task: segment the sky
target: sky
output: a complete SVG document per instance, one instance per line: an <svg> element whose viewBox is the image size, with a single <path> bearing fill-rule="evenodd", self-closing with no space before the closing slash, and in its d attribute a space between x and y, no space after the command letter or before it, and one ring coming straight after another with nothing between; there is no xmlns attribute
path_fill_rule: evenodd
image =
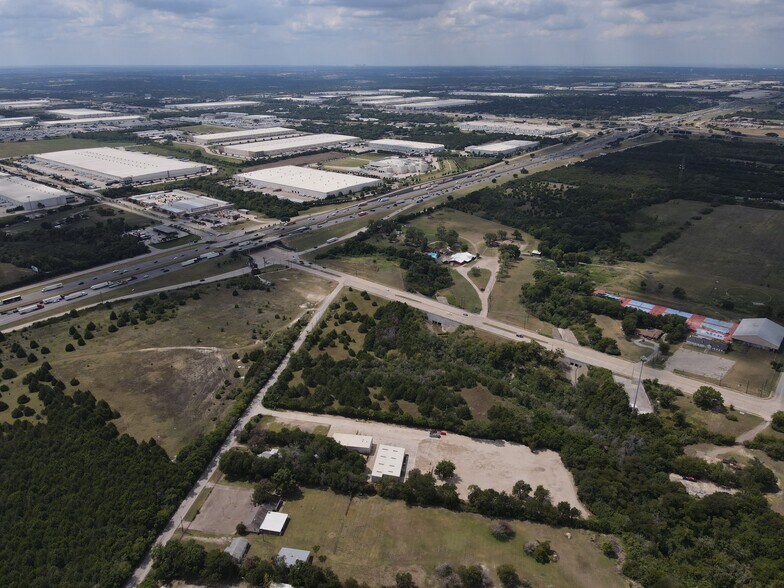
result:
<svg viewBox="0 0 784 588"><path fill-rule="evenodd" d="M574 65L578 66L631 65L784 66L784 0L0 0L0 66L89 65Z"/></svg>

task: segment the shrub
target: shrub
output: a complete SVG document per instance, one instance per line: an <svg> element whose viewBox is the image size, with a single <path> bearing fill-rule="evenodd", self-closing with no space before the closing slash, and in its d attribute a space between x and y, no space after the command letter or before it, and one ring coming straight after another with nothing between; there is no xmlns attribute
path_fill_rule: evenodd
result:
<svg viewBox="0 0 784 588"><path fill-rule="evenodd" d="M75 346L74 348L73 344L70 343L66 345L65 350L67 352L71 352L75 351Z"/></svg>
<svg viewBox="0 0 784 588"><path fill-rule="evenodd" d="M724 410L724 403L723 398L718 391L709 386L701 386L694 394L693 398L695 405L704 410L710 410L719 411Z"/></svg>
<svg viewBox="0 0 784 588"><path fill-rule="evenodd" d="M523 586L522 582L514 567L509 564L503 564L497 567L496 571L502 586L505 588L519 588Z"/></svg>
<svg viewBox="0 0 784 588"><path fill-rule="evenodd" d="M495 521L490 527L490 531L493 537L500 541L508 541L515 537L515 531L507 521Z"/></svg>

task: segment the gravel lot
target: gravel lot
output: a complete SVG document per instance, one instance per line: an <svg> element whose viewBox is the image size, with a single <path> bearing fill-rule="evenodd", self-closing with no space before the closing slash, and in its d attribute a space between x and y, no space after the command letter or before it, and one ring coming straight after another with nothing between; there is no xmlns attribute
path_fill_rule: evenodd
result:
<svg viewBox="0 0 784 588"><path fill-rule="evenodd" d="M669 371L680 370L689 373L703 376L718 380L723 379L736 363L732 360L727 359L701 352L681 348L675 352L667 362L666 366Z"/></svg>
<svg viewBox="0 0 784 588"><path fill-rule="evenodd" d="M256 509L251 503L252 489L243 487L217 484L213 487L212 491L192 523L188 526L189 530L195 530L218 534L235 535L237 523L250 521Z"/></svg>

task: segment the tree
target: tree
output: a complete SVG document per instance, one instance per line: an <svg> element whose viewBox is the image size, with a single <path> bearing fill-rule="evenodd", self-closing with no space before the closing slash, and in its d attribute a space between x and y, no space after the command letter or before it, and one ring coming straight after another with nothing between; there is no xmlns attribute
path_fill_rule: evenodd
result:
<svg viewBox="0 0 784 588"><path fill-rule="evenodd" d="M514 567L510 564L503 564L495 568L502 586L505 588L520 588L523 584Z"/></svg>
<svg viewBox="0 0 784 588"><path fill-rule="evenodd" d="M784 411L776 411L772 416L771 427L775 430L779 432L784 432Z"/></svg>
<svg viewBox="0 0 784 588"><path fill-rule="evenodd" d="M490 526L490 531L494 538L500 541L508 541L515 537L516 533L510 524L505 521L496 521Z"/></svg>
<svg viewBox="0 0 784 588"><path fill-rule="evenodd" d="M622 321L622 329L624 333L627 337L633 336L636 332L638 322L638 318L636 313L630 313L625 315Z"/></svg>
<svg viewBox="0 0 784 588"><path fill-rule="evenodd" d="M67 352L73 352L75 349L74 345L70 343L66 345L65 350Z"/></svg>
<svg viewBox="0 0 784 588"><path fill-rule="evenodd" d="M713 388L708 386L701 386L694 394L693 398L695 405L703 410L724 411L724 402L723 398L719 392Z"/></svg>
<svg viewBox="0 0 784 588"><path fill-rule="evenodd" d="M681 300L685 299L687 297L685 289L681 287L675 287L672 292L673 297L674 297Z"/></svg>
<svg viewBox="0 0 784 588"><path fill-rule="evenodd" d="M513 238L518 241L519 241L523 240L523 236L520 230L516 229L515 229L512 234Z"/></svg>
<svg viewBox="0 0 784 588"><path fill-rule="evenodd" d="M183 541L172 539L164 545L155 546L152 551L152 557L154 565L153 572L154 578L165 583L176 579L191 580L197 580L204 566L206 555L205 549L193 540Z"/></svg>
<svg viewBox="0 0 784 588"><path fill-rule="evenodd" d="M290 497L296 494L299 488L292 473L288 468L284 467L277 471L272 477L272 482L284 498L285 497Z"/></svg>
<svg viewBox="0 0 784 588"><path fill-rule="evenodd" d="M236 562L230 554L222 550L210 550L206 555L201 573L201 580L208 584L222 583L225 584L231 584L235 583L239 576L239 568Z"/></svg>
<svg viewBox="0 0 784 588"><path fill-rule="evenodd" d="M549 540L543 542L539 542L533 550L531 555L535 561L542 564L546 564L550 562L552 556L555 552L551 549Z"/></svg>
<svg viewBox="0 0 784 588"><path fill-rule="evenodd" d="M417 588L417 586L413 579L412 575L408 572L400 573L396 574L395 583L395 588Z"/></svg>
<svg viewBox="0 0 784 588"><path fill-rule="evenodd" d="M513 495L519 499L523 500L527 498L532 490L531 485L522 480L518 480L514 485L512 491Z"/></svg>
<svg viewBox="0 0 784 588"><path fill-rule="evenodd" d="M276 489L274 484L269 480L265 479L257 483L253 490L252 501L255 506L258 506L264 503L273 497Z"/></svg>
<svg viewBox="0 0 784 588"><path fill-rule="evenodd" d="M484 238L485 244L489 247L493 245L497 240L497 234L493 232L489 232L485 233Z"/></svg>
<svg viewBox="0 0 784 588"><path fill-rule="evenodd" d="M463 588L484 588L491 585L490 579L486 577L482 568L477 565L473 565L469 566L460 566L457 571L457 573L462 583Z"/></svg>
<svg viewBox="0 0 784 588"><path fill-rule="evenodd" d="M454 463L448 460L441 460L436 466L434 470L435 475L442 480L450 479L454 477L456 469L456 467Z"/></svg>

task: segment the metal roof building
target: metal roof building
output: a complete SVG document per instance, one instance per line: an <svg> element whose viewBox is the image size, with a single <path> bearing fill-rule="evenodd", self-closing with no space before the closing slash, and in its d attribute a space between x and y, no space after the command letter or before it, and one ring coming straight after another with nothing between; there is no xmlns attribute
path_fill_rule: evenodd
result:
<svg viewBox="0 0 784 588"><path fill-rule="evenodd" d="M284 564L288 567L300 562L308 563L311 557L310 551L284 547L279 550L277 557L283 559Z"/></svg>
<svg viewBox="0 0 784 588"><path fill-rule="evenodd" d="M468 99L462 99L448 98L446 99L438 99L426 101L419 101L415 102L409 101L405 103L392 105L390 107L400 111L411 110L433 110L463 106L473 104L477 101Z"/></svg>
<svg viewBox="0 0 784 588"><path fill-rule="evenodd" d="M312 151L324 148L356 143L359 139L357 137L337 134L313 134L295 137L248 143L240 145L225 147L223 151L227 154L248 159L274 156L284 154Z"/></svg>
<svg viewBox="0 0 784 588"><path fill-rule="evenodd" d="M373 150L380 151L410 154L424 154L440 152L446 148L441 144L393 139L379 139L381 140L368 141L367 146Z"/></svg>
<svg viewBox="0 0 784 588"><path fill-rule="evenodd" d="M287 525L289 518L288 514L277 512L269 512L265 517L259 528L259 533L265 533L281 535L283 534Z"/></svg>
<svg viewBox="0 0 784 588"><path fill-rule="evenodd" d="M0 199L6 202L10 208L23 207L24 210L33 211L40 208L60 206L67 204L68 193L62 190L57 189L19 177L0 172Z"/></svg>
<svg viewBox="0 0 784 588"><path fill-rule="evenodd" d="M114 180L129 183L155 181L205 173L213 170L212 166L178 160L145 153L105 147L97 148L81 149L38 154L32 156L35 161L52 166L65 168L104 180Z"/></svg>
<svg viewBox="0 0 784 588"><path fill-rule="evenodd" d="M44 127L61 126L83 126L101 123L118 123L144 120L146 118L142 115L110 115L84 118L72 118L57 120L39 121L38 125Z"/></svg>
<svg viewBox="0 0 784 588"><path fill-rule="evenodd" d="M379 481L385 476L390 476L399 479L402 477L406 456L404 448L395 446L385 445L379 445L376 454L374 465L371 474L371 480L375 482Z"/></svg>
<svg viewBox="0 0 784 588"><path fill-rule="evenodd" d="M66 119L89 118L93 118L107 116L112 116L115 114L110 111L86 108L67 108L63 109L59 109L49 110L48 113Z"/></svg>
<svg viewBox="0 0 784 588"><path fill-rule="evenodd" d="M29 109L47 107L52 101L48 99L28 99L26 100L6 100L0 101L0 109Z"/></svg>
<svg viewBox="0 0 784 588"><path fill-rule="evenodd" d="M129 199L143 206L148 206L166 213L178 216L189 214L200 214L232 207L231 203L210 197L181 190L170 190L132 196Z"/></svg>
<svg viewBox="0 0 784 588"><path fill-rule="evenodd" d="M234 538L229 546L224 551L230 555L234 559L238 562L241 562L244 558L250 546L249 542L243 538Z"/></svg>
<svg viewBox="0 0 784 588"><path fill-rule="evenodd" d="M248 182L253 186L270 190L281 191L280 197L296 201L306 201L314 199L322 199L330 196L345 195L360 191L365 188L379 185L383 182L378 179L295 166L280 166L239 174L235 177Z"/></svg>
<svg viewBox="0 0 784 588"><path fill-rule="evenodd" d="M774 351L778 350L781 346L784 339L784 328L776 323L766 318L742 319L732 336L733 340L741 341L753 346Z"/></svg>
<svg viewBox="0 0 784 588"><path fill-rule="evenodd" d="M535 147L539 144L537 141L509 140L507 141L493 142L477 146L468 146L465 150L474 155L499 156L510 155L516 153Z"/></svg>
<svg viewBox="0 0 784 588"><path fill-rule="evenodd" d="M370 454L372 450L372 436L350 434L334 433L333 438L336 442L345 447L366 455Z"/></svg>
<svg viewBox="0 0 784 588"><path fill-rule="evenodd" d="M239 143L252 142L256 140L274 137L293 136L301 134L301 132L294 129L279 127L266 127L268 128L248 129L234 131L194 135L193 140L195 143L204 145L219 144L235 144Z"/></svg>
<svg viewBox="0 0 784 588"><path fill-rule="evenodd" d="M481 131L495 133L501 133L530 136L550 136L563 134L572 132L570 127L541 125L500 120L479 120L463 122L456 125L463 131Z"/></svg>
<svg viewBox="0 0 784 588"><path fill-rule="evenodd" d="M254 106L260 103L256 101L238 100L228 100L224 101L205 102L197 103L187 103L175 104L169 105L173 108L181 110L208 110L226 108L232 108L246 106Z"/></svg>

